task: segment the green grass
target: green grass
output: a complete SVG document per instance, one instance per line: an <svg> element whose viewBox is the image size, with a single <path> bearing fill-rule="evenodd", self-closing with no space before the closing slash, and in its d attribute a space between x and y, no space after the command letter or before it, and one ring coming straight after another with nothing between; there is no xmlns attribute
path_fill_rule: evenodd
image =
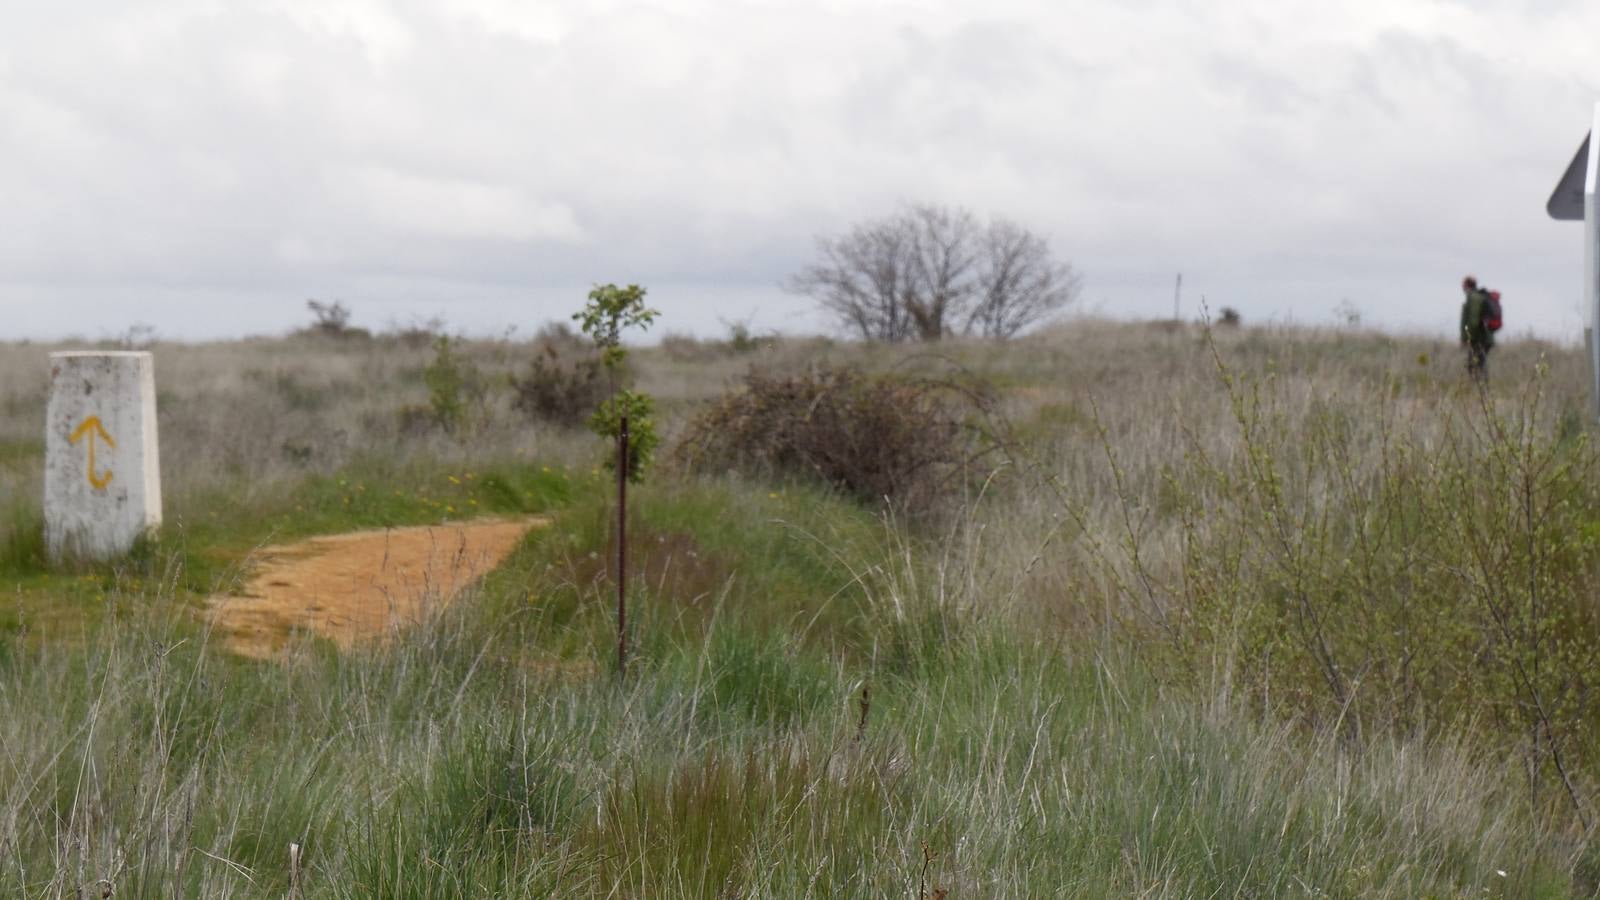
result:
<svg viewBox="0 0 1600 900"><path fill-rule="evenodd" d="M316 654L289 666L237 665L160 630L103 635L76 654L25 649L0 662L0 682L14 706L0 735L10 764L0 776L1 890L19 895L58 894L106 877L120 896L281 896L288 884L288 843L306 846L306 896L644 895L657 896L912 896L944 887L957 895L1419 895L1564 896L1573 886L1563 843L1512 812L1484 768L1458 748L1377 744L1359 754L1302 740L1219 707L1200 708L1166 699L1134 671L985 629L923 678L877 681L864 736L858 740L854 673L812 654L806 688L778 703L723 689L728 680L772 672L761 639L730 631L704 659L693 644L619 688L608 676L556 682L475 652L486 635L459 618L390 650L345 658Z"/></svg>
<svg viewBox="0 0 1600 900"><path fill-rule="evenodd" d="M1600 862L1549 776L1528 778L1530 754L1514 745L1521 723L1429 721L1394 729L1372 714L1358 730L1316 715L1314 672L1286 651L1294 620L1247 618L1273 591L1270 503L1251 504L1239 468L1253 459L1283 474L1249 488L1276 503L1331 512L1300 537L1302 568L1341 610L1395 596L1421 564L1353 576L1345 548L1362 525L1437 543L1368 541L1363 552L1427 545L1432 565L1471 545L1415 518L1515 494L1460 480L1471 462L1440 410L1465 416L1456 363L1424 342L1239 332L1221 350L1263 390L1272 444L1241 440L1208 349L1194 335L1092 325L1011 345L953 345L951 354L1005 386L1004 401L1073 508L1021 462L948 522L894 522L849 499L803 486L656 473L631 495L630 676L616 679L609 478L589 467L593 442L559 434L548 465L528 462L529 430L488 423L469 443L441 433L395 436L399 398L367 390L416 362L354 348L316 350L317 366L290 367L269 343L237 394L278 430L262 442L228 443L190 387L206 378L174 379L174 467L163 534L120 563L52 574L38 563L36 469L0 464L0 488L16 487L0 517L0 896L118 896L286 896L291 842L304 846L303 897L606 896L690 897L1251 896L1595 896ZM282 662L242 661L215 647L192 613L195 598L233 579L254 547L326 532L533 513L554 517L459 603L390 644L341 653L325 641L297 637ZM1596 517L1590 491L1562 490L1544 528L1575 535L1540 558L1543 598L1587 567ZM1570 358L1531 430L1557 465L1586 451ZM686 412L713 379L703 368L639 355L649 381ZM1215 627L1208 645L1154 617L1220 611L1267 637L1263 654ZM1510 347L1489 400L1510 413L1536 353ZM906 353L841 345L827 351L882 371ZM1335 650L1391 640L1346 615ZM1364 473L1388 508L1337 487L1343 468ZM1576 670L1570 641L1540 670L1545 678ZM1588 482L1558 467L1541 470L1544 489ZM1396 404L1392 435L1373 426L1380 402ZM1435 577L1422 586L1448 611L1449 587ZM1383 709L1374 690L1346 707ZM207 369L174 350L172 368Z"/></svg>
<svg viewBox="0 0 1600 900"><path fill-rule="evenodd" d="M636 651L647 662L654 647L703 640L716 623L734 624L758 634L782 634L784 641L856 655L871 653L864 631L871 611L859 583L888 540L884 527L870 512L842 498L801 487L779 490L738 482L650 485L630 491L630 591L649 600L640 614ZM562 657L602 655L613 642L614 507L603 492L578 493L560 515L561 528L533 533L526 547L489 579L490 594L514 599L518 605L497 610L529 620L535 638L560 649ZM542 586L535 597L525 589L534 582Z"/></svg>
<svg viewBox="0 0 1600 900"><path fill-rule="evenodd" d="M2 511L5 517L0 526L0 572L9 575L40 572L45 569L44 523L42 513L36 504L13 500L9 508Z"/></svg>
<svg viewBox="0 0 1600 900"><path fill-rule="evenodd" d="M1493 761L1449 742L1374 739L1357 748L1259 720L1223 700L1200 705L1161 689L1135 659L1062 643L938 598L939 555L920 550L888 563L874 517L840 500L727 482L638 490L640 537L674 535L674 554L693 546L717 559L715 570L678 583L673 591L635 591L638 657L625 684L610 674L609 591L563 588L555 573L602 543L598 498L582 494L469 601L392 646L342 654L309 642L286 664L244 662L216 652L191 625L148 611L69 644L7 641L0 656L0 847L0 893L56 896L106 878L121 896L281 896L288 888L288 843L305 846L304 896L889 896L1198 895L1565 896L1588 887L1575 880L1574 845L1527 813ZM804 627L791 610L832 595L841 612ZM566 589L564 623L540 611ZM880 568L859 579L851 549ZM587 667L549 668L548 659L589 662ZM697 606L699 584L716 588Z"/></svg>
<svg viewBox="0 0 1600 900"><path fill-rule="evenodd" d="M0 440L0 469L8 469L19 472L38 466L44 455L44 442L39 439L24 439Z"/></svg>

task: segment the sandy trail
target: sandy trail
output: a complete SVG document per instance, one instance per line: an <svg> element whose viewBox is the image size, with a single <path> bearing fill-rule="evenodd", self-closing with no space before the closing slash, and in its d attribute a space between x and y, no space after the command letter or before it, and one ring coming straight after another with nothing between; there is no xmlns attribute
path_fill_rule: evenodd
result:
<svg viewBox="0 0 1600 900"><path fill-rule="evenodd" d="M206 615L229 650L246 656L265 659L280 655L293 632L310 630L346 649L359 642L387 639L400 629L419 622L450 603L465 588L501 563L531 528L547 524L545 519L510 521L496 520L347 533L261 549L252 578L241 595L208 598Z"/></svg>

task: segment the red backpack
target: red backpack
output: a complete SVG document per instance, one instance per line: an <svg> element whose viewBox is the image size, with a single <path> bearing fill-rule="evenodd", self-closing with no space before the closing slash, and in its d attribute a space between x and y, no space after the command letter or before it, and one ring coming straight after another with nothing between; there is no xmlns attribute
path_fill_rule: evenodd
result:
<svg viewBox="0 0 1600 900"><path fill-rule="evenodd" d="M1482 314L1484 327L1491 332L1498 332L1503 327L1501 296L1499 291L1489 290L1487 294L1487 300Z"/></svg>

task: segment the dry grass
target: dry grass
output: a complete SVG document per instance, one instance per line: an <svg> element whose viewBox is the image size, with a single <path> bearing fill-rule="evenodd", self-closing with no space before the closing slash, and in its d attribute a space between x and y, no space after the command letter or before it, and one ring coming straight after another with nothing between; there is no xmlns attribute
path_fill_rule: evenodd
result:
<svg viewBox="0 0 1600 900"><path fill-rule="evenodd" d="M1255 493L1187 475L1229 471L1268 445L1305 505L1348 496L1304 447L1330 411L1339 413L1345 468L1383 473L1392 447L1466 449L1463 425L1528 417L1527 434L1584 446L1582 354L1571 349L1511 340L1497 350L1487 399L1468 386L1454 344L1376 334L1268 328L1218 332L1083 320L1015 342L884 348L812 339L762 340L758 351L683 340L633 354L639 384L660 398L666 440L754 365L782 375L823 363L920 374L972 371L996 385L1013 432L1012 466L967 498L955 520L877 522L870 510L809 486L659 475L637 500L648 583L636 586L638 670L626 687L611 684L604 494L579 492L556 526L446 616L390 647L344 657L310 642L286 666L252 667L221 656L191 624L148 612L182 604L178 581L100 573L84 591L143 611L67 644L0 640L0 891L63 895L108 878L122 895L283 896L290 840L306 845L305 896L607 895L648 896L1116 895L1566 896L1596 891L1594 853L1544 766L1556 741L1534 729L1531 750L1480 742L1482 722L1353 732L1244 685L1238 643L1169 640L1159 618L1182 613L1196 532L1184 510L1241 505ZM565 465L580 483L601 454L587 433L534 426L512 410L508 376L526 366L531 345L470 341L461 348L491 383L486 421L458 434L402 428L401 409L426 404L427 348L398 342L295 339L156 348L168 517L185 527L224 494L248 512L354 470L390 478L374 456L438 473ZM23 509L19 527L0 519L0 549L37 508L46 346L0 345L0 509ZM1197 535L1220 541L1233 520L1213 518ZM1272 581L1236 581L1242 604ZM62 591L64 582L39 574L31 591Z"/></svg>
<svg viewBox="0 0 1600 900"><path fill-rule="evenodd" d="M1216 356L1237 373L1265 378L1286 426L1295 430L1328 398L1339 398L1363 416L1353 439L1357 465L1369 465L1383 449L1378 410L1423 444L1444 439L1444 419L1435 411L1468 395L1459 351L1447 341L1289 328L1247 328L1215 332L1215 351L1201 331L1084 320L1011 342L952 342L935 347L871 346L818 339L762 339L758 353L734 353L718 343L683 341L634 353L637 381L658 398L664 439L670 446L692 415L731 388L753 367L775 374L802 372L817 364L914 373L972 372L995 384L1026 464L1070 489L1087 514L1087 532L1112 536L1126 531L1123 499L1157 497L1163 475L1198 449L1225 459L1242 447ZM539 426L513 410L508 380L536 353L531 343L466 342L464 351L492 385L486 424L466 435L404 429L400 410L428 403L422 374L432 350L396 340L336 341L299 337L201 345L156 345L164 480L170 507L215 488L261 494L314 473L328 475L367 455L456 466L483 460L523 458L586 469L600 456L592 439L580 429ZM58 347L38 344L0 344L0 507L38 503L47 353ZM1036 561L1033 548L1057 535L1063 510L1052 492L1023 489L992 509L996 570L1031 573L1021 591L1035 604L1060 608L1075 560L1060 552ZM1581 352L1531 341L1508 341L1494 353L1494 393L1501 403L1514 404L1540 364L1548 366L1542 424L1553 430L1580 417L1584 394ZM1178 544L1178 522L1153 518L1143 523L1146 563L1170 567ZM1113 451L1122 484L1106 460Z"/></svg>
<svg viewBox="0 0 1600 900"><path fill-rule="evenodd" d="M505 377L526 360L525 348L497 341L469 344L469 355L496 383L487 425L464 435L405 429L402 409L428 406L423 372L434 352L428 347L392 340L338 341L306 336L211 344L154 346L164 486L170 499L217 487L266 490L276 483L335 472L362 456L381 455L400 463L412 459L456 463L518 456L556 462L587 462L587 448L574 432L539 427L512 411ZM49 352L81 345L0 344L0 496L36 493ZM5 466L8 446L13 449L13 465Z"/></svg>

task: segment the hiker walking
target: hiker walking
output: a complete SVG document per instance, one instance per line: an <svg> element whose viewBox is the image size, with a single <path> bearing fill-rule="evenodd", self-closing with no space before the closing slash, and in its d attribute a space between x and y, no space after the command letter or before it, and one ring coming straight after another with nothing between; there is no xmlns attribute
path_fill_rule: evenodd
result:
<svg viewBox="0 0 1600 900"><path fill-rule="evenodd" d="M1462 286L1464 294L1460 320L1460 342L1467 352L1467 371L1470 376L1480 382L1486 382L1488 376L1487 357L1494 344L1494 332L1500 328L1501 320L1497 294L1479 286L1475 278L1469 275L1463 281Z"/></svg>

